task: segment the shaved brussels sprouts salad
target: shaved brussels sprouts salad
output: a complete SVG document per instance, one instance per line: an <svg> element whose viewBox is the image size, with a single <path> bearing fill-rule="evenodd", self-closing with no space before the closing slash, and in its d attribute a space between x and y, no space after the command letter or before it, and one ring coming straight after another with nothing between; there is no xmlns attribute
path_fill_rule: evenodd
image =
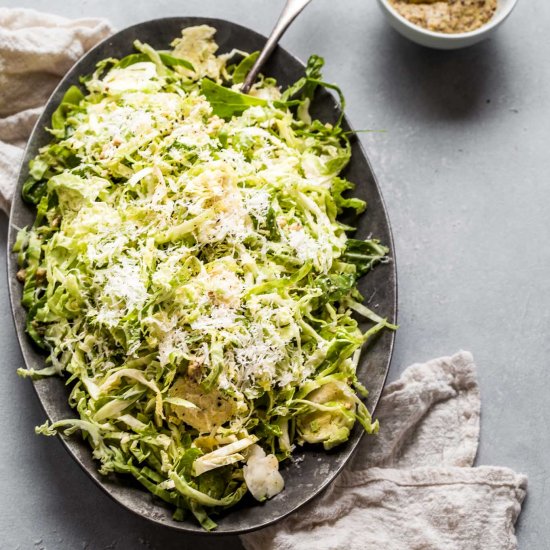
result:
<svg viewBox="0 0 550 550"><path fill-rule="evenodd" d="M388 249L374 239L356 240L346 235L354 229L336 220L346 208L362 213L365 202L342 195L354 185L339 175L350 159L349 135L339 126L312 120L308 109L318 86L333 87L321 81L322 58L311 56L303 78L283 91L272 78L261 77L247 96L238 91L257 55L238 51L218 56L213 27L186 27L167 52L136 41L134 55L100 62L95 73L69 89L50 121L53 140L32 160L22 196L38 210L33 227L20 230L15 248L19 260L28 335L48 354L44 370L19 370L25 376L65 375L76 417L37 427L38 434L80 432L89 443L104 475L113 472L131 475L154 495L174 506L176 520L190 513L208 530L217 527L210 516L237 503L249 491L259 502L277 494L285 487L278 465L303 443L322 444L327 450L347 440L356 421L370 434L378 429L361 398L367 393L355 374L363 344L385 327L396 328L363 305L356 286L358 278L387 258ZM371 321L371 328L362 334L353 312Z"/></svg>

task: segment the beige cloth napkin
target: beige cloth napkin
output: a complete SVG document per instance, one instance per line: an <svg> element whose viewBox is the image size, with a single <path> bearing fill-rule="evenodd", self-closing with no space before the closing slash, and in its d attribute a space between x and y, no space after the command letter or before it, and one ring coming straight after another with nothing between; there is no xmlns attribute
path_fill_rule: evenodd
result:
<svg viewBox="0 0 550 550"><path fill-rule="evenodd" d="M505 468L491 467L472 468L478 442L480 398L472 358L467 352L408 368L399 380L386 388L376 414L382 426L378 437L365 437L352 463L321 497L275 526L241 537L247 550L291 549L345 550L507 550L516 548L514 527L526 489L526 478ZM24 145L45 102L58 81L79 57L113 30L107 22L94 19L70 20L29 10L0 8L0 118L0 185L0 208L7 211L12 195Z"/></svg>
<svg viewBox="0 0 550 550"><path fill-rule="evenodd" d="M86 51L113 32L109 23L99 19L81 19L73 21L62 17L41 13L33 10L0 8L0 209L8 211L25 144L45 102L61 78Z"/></svg>
<svg viewBox="0 0 550 550"><path fill-rule="evenodd" d="M295 550L309 548L324 550L509 550L517 548L514 526L526 493L527 478L504 467L472 467L478 446L480 411L480 396L472 356L465 351L456 355L414 365L405 370L400 379L386 388L376 412L381 428L376 437L365 436L356 454L341 476L318 498L275 526L240 537L246 550Z"/></svg>

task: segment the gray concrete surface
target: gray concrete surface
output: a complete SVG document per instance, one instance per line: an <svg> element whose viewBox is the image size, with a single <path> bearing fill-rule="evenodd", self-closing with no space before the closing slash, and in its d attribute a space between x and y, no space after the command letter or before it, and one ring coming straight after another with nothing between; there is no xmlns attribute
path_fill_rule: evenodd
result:
<svg viewBox="0 0 550 550"><path fill-rule="evenodd" d="M385 131L361 135L377 173L392 219L397 249L401 324L390 378L395 379L407 364L463 349L472 350L477 361L483 401L481 442L477 463L508 466L529 476L529 493L518 525L519 545L522 550L545 550L550 544L548 465L550 446L547 388L549 383L550 325L549 155L550 131L550 44L547 27L550 20L550 4L542 0L522 1L507 23L490 41L459 52L432 52L405 41L386 26L374 2L315 0L282 41L287 48L304 59L313 51L327 58L326 77L340 84L348 97L348 113L355 127ZM237 539L192 539L156 528L118 508L89 481L55 440L34 436L32 427L44 419L29 382L17 379L15 369L22 363L10 317L4 274L0 278L0 367L3 377L0 392L0 543L1 549L98 550L241 548ZM2 6L34 8L70 16L107 16L118 28L157 16L200 15L228 18L267 34L283 0L199 0L114 1L4 0ZM4 273L7 219L0 214L0 271Z"/></svg>

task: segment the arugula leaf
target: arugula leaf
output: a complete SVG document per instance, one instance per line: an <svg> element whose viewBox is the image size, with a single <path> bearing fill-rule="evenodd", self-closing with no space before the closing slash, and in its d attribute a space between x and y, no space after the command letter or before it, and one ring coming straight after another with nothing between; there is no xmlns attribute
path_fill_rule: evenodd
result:
<svg viewBox="0 0 550 550"><path fill-rule="evenodd" d="M37 182L34 178L30 177L24 182L22 189L22 196L24 201L31 204L38 204L41 198L47 190L45 182Z"/></svg>
<svg viewBox="0 0 550 550"><path fill-rule="evenodd" d="M259 51L257 51L252 53L243 59L236 67L232 78L234 83L237 84L244 82L249 72L256 61L259 55Z"/></svg>
<svg viewBox="0 0 550 550"><path fill-rule="evenodd" d="M331 274L318 277L316 281L316 286L324 291L319 301L322 303L339 301L344 297L349 294L355 285L355 277L350 274Z"/></svg>
<svg viewBox="0 0 550 550"><path fill-rule="evenodd" d="M150 58L146 54L140 53L136 53L123 57L115 66L115 68L123 69L136 63L141 62L150 61Z"/></svg>
<svg viewBox="0 0 550 550"><path fill-rule="evenodd" d="M356 266L357 278L371 270L373 266L385 259L389 249L381 244L378 240L374 239L364 241L355 239L348 239L346 243L346 250L342 256L342 260L348 263L352 263Z"/></svg>
<svg viewBox="0 0 550 550"><path fill-rule="evenodd" d="M216 83L207 78L203 78L201 82L201 92L211 104L213 108L213 113L225 119L240 115L248 108L254 106L267 106L270 102L264 99L241 93ZM289 107L299 105L300 101L273 101L274 107L279 108Z"/></svg>
<svg viewBox="0 0 550 550"><path fill-rule="evenodd" d="M195 71L194 66L188 61L182 58L179 58L165 52L157 51L158 56L164 65L168 67L181 66L191 71ZM139 62L156 61L147 53L135 53L124 57L114 66L121 69L122 69Z"/></svg>
<svg viewBox="0 0 550 550"><path fill-rule="evenodd" d="M77 106L78 106L84 97L83 93L78 87L73 85L66 92L60 104L52 115L51 122L53 132L56 137L63 137L65 132L66 122L68 114Z"/></svg>
<svg viewBox="0 0 550 550"><path fill-rule="evenodd" d="M300 99L303 101L307 99L312 100L319 82L322 77L321 70L324 65L324 60L321 56L313 55L308 60L305 72L305 76L300 79L286 89L282 96L282 101L286 101L299 94Z"/></svg>
<svg viewBox="0 0 550 550"><path fill-rule="evenodd" d="M201 85L201 92L211 104L213 109L213 113L223 118L230 118L235 115L240 115L247 109L252 106L265 106L269 103L266 100L237 92L218 84L207 78L203 78Z"/></svg>
<svg viewBox="0 0 550 550"><path fill-rule="evenodd" d="M324 65L324 59L321 57L313 54L308 60L306 68L306 79L307 81L302 92L302 98L307 98L311 100L313 99L315 92L322 78L322 69Z"/></svg>
<svg viewBox="0 0 550 550"><path fill-rule="evenodd" d="M309 125L313 124L308 110L318 86L322 86L328 89L334 90L338 95L340 103L340 115L336 123L335 128L339 129L345 108L345 99L340 87L322 80L322 74L321 70L324 65L324 58L313 54L308 60L306 68L306 76L301 78L294 84L289 87L282 95L281 100L286 102L296 95L300 98L298 110L299 119Z"/></svg>
<svg viewBox="0 0 550 550"><path fill-rule="evenodd" d="M337 208L338 213L340 213L346 208L350 208L355 210L357 214L359 214L365 211L367 205L365 201L355 197L349 198L342 197L342 193L348 190L354 189L355 185L351 182L342 178L336 177L332 179L331 192L332 195Z"/></svg>
<svg viewBox="0 0 550 550"><path fill-rule="evenodd" d="M182 58L176 57L167 53L163 52L159 52L160 58L165 65L169 67L180 66L192 71L196 71L195 70L194 66L188 61Z"/></svg>

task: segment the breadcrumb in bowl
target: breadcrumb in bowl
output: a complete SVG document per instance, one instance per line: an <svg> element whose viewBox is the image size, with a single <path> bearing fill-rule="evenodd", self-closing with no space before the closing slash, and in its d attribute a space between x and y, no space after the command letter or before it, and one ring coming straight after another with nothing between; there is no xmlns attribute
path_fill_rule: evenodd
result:
<svg viewBox="0 0 550 550"><path fill-rule="evenodd" d="M489 37L507 18L515 6L518 0L378 0L379 5L390 25L403 36L420 45L437 49L457 49L473 45Z"/></svg>

